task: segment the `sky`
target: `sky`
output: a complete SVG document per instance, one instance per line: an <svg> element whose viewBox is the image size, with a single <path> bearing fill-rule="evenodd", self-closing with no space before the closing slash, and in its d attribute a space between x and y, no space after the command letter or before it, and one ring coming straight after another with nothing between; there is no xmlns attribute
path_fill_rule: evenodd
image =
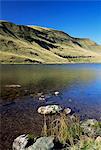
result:
<svg viewBox="0 0 101 150"><path fill-rule="evenodd" d="M36 25L44 27L52 28L54 29L61 30L71 35L71 36L85 38L89 38L99 44L101 44L101 1L93 0L86 1L80 0L76 1L76 0L73 1L67 0L66 1L60 0L55 1L51 0L52 1L46 0L47 1L39 0L35 1L35 0L9 0L1 0L1 11L0 20L6 20L17 24L30 25Z"/></svg>

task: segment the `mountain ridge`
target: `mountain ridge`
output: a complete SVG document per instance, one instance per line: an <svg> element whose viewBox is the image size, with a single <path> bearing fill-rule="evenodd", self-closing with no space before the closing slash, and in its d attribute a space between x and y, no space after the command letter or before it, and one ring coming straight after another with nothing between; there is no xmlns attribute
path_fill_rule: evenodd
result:
<svg viewBox="0 0 101 150"><path fill-rule="evenodd" d="M0 44L1 42L0 51L0 55L1 63L35 63L50 64L61 63L59 64L66 63L78 63L101 62L101 46L87 38L77 38L73 37L66 33L65 32L43 27L37 26L33 26L17 25L13 23L6 21L0 21Z"/></svg>

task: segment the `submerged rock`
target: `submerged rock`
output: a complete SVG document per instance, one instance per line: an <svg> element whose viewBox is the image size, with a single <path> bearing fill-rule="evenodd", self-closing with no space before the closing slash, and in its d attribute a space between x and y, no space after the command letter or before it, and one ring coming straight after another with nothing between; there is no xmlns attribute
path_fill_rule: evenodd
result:
<svg viewBox="0 0 101 150"><path fill-rule="evenodd" d="M50 95L52 94L45 94L42 92L38 93L37 94L39 101L44 101L52 96Z"/></svg>
<svg viewBox="0 0 101 150"><path fill-rule="evenodd" d="M68 99L69 102L72 102L72 99Z"/></svg>
<svg viewBox="0 0 101 150"><path fill-rule="evenodd" d="M13 84L11 85L7 85L4 87L11 88L21 88L21 85L17 85Z"/></svg>
<svg viewBox="0 0 101 150"><path fill-rule="evenodd" d="M43 92L39 92L38 94L37 92L37 96L39 96L43 95Z"/></svg>
<svg viewBox="0 0 101 150"><path fill-rule="evenodd" d="M44 101L45 100L45 96L43 95L42 94L39 98L40 101Z"/></svg>
<svg viewBox="0 0 101 150"><path fill-rule="evenodd" d="M53 114L58 113L63 109L58 105L48 105L46 106L42 106L38 108L38 113L43 114Z"/></svg>

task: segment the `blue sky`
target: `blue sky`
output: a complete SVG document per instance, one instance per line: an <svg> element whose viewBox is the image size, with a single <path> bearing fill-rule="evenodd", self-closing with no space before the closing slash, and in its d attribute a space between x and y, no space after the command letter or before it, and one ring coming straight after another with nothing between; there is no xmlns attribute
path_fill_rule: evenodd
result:
<svg viewBox="0 0 101 150"><path fill-rule="evenodd" d="M64 1L60 0L54 1L53 0L49 1L42 1L44 0L38 1L22 0L2 0L1 3L1 13L0 20L5 20L10 21L17 24L31 25L35 25L52 28L64 31L72 36L77 37L86 37L91 39L95 41L100 44L101 44L101 1L90 1L81 1L83 0L75 1Z"/></svg>

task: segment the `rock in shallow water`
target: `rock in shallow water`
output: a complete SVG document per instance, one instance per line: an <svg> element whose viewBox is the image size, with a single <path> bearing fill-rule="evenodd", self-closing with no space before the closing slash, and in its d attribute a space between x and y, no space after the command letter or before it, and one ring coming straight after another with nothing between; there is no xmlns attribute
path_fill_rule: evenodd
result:
<svg viewBox="0 0 101 150"><path fill-rule="evenodd" d="M43 114L53 114L58 113L63 109L58 105L48 105L46 106L42 106L38 108L38 113Z"/></svg>
<svg viewBox="0 0 101 150"><path fill-rule="evenodd" d="M64 112L66 115L71 113L71 109L70 108L66 108L65 107Z"/></svg>
<svg viewBox="0 0 101 150"><path fill-rule="evenodd" d="M45 97L46 96L42 95L39 97L39 101L45 101Z"/></svg>
<svg viewBox="0 0 101 150"><path fill-rule="evenodd" d="M58 93L60 92L56 91L53 93L57 96L60 94Z"/></svg>
<svg viewBox="0 0 101 150"><path fill-rule="evenodd" d="M21 85L17 85L13 84L11 85L7 85L4 87L9 88L21 88Z"/></svg>

